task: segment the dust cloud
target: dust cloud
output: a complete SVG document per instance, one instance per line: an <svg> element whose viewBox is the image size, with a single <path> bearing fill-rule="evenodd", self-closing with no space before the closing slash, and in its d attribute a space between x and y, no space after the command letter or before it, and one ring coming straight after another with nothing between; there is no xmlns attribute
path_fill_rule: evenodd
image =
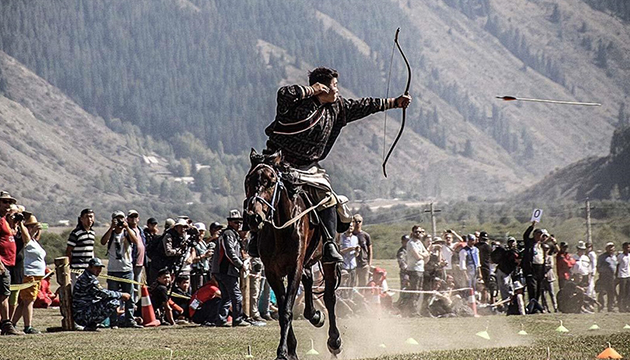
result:
<svg viewBox="0 0 630 360"><path fill-rule="evenodd" d="M522 327L500 315L475 318L401 318L386 314L381 315L376 313L344 319L338 319L338 325L343 341L343 351L339 359L354 359L375 358L379 356L421 352L421 351L444 350L476 348L519 346L531 344L528 336L517 335ZM303 333L298 335L301 349L310 348L310 341L304 337L311 337L314 341L315 349L320 352L319 358L330 358L326 346L328 322L324 327ZM485 339L475 334L486 330L491 340ZM408 344L414 340L419 344Z"/></svg>

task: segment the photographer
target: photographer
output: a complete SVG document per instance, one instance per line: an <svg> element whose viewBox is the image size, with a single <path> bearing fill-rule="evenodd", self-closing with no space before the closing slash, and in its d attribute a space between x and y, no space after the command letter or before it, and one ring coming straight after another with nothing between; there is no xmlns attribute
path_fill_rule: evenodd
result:
<svg viewBox="0 0 630 360"><path fill-rule="evenodd" d="M108 275L128 280L133 280L133 272L132 245L139 241L134 232L130 229L128 224L125 220L125 214L121 211L115 211L112 215L112 220L109 228L101 239L101 245L107 245L108 267ZM120 326L134 328L139 328L143 326L135 322L134 318L134 304L132 299L126 299L125 304L124 319ZM125 293L133 294L133 285L129 282L121 282L113 280L107 280L108 289L114 291L121 291ZM115 328L119 327L118 315L115 314L110 317L110 327Z"/></svg>
<svg viewBox="0 0 630 360"><path fill-rule="evenodd" d="M10 319L9 308L9 297L11 294L10 288L11 280L11 269L15 266L16 258L16 249L15 238L18 228L22 228L22 233L28 236L28 232L22 223L23 216L13 214L11 208L15 207L16 199L12 198L7 192L1 191L0 196L0 234L0 303L1 335L20 335L13 325Z"/></svg>
<svg viewBox="0 0 630 360"><path fill-rule="evenodd" d="M206 232L206 228L204 223L199 222L194 224L194 226L199 232L197 241L195 241L194 248L194 256L192 260L191 280L192 292L194 293L206 283L209 281L209 273L210 269L209 260L213 254L215 244L211 242L209 237L205 238Z"/></svg>

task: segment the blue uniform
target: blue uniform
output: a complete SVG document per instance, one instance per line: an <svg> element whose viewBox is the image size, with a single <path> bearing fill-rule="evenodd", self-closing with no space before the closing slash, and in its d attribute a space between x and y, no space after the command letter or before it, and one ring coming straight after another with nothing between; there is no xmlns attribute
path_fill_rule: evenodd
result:
<svg viewBox="0 0 630 360"><path fill-rule="evenodd" d="M110 316L115 314L117 309L120 305L121 292L104 289L100 284L96 276L86 269L79 277L74 287L72 307L74 321L78 324L84 326L94 326L100 323Z"/></svg>

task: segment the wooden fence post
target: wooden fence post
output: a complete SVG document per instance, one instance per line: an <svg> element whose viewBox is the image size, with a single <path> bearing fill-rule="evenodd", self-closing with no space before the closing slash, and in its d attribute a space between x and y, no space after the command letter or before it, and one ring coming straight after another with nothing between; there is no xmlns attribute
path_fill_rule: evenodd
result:
<svg viewBox="0 0 630 360"><path fill-rule="evenodd" d="M64 256L64 257L55 258L54 262L56 270L56 278L59 285L60 306L60 310L63 317L62 320L62 329L65 331L70 331L74 330L74 323L72 315L72 288L69 262L69 258Z"/></svg>

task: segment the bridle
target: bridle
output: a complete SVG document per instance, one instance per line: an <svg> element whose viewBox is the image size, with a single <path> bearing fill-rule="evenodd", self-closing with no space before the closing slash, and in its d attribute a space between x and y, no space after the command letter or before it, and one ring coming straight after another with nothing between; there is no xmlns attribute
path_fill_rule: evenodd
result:
<svg viewBox="0 0 630 360"><path fill-rule="evenodd" d="M263 163L254 166L246 176L247 179L260 168L263 167L272 171L277 181L273 185L273 191L271 201L268 201L261 196L260 195L260 191L258 191L252 196L246 200L246 213L250 214L247 216L252 216L260 215L254 213L251 209L256 202L262 203L268 207L267 212L263 212L261 218L261 222L269 224L276 230L282 230L292 225L301 219L305 215L316 209L320 206L330 201L331 196L326 196L318 203L308 208L296 215L280 226L277 226L274 221L274 216L279 198L279 188L285 188L281 178L282 173L278 172L275 168L270 165ZM265 190L269 189L271 187L267 187Z"/></svg>
<svg viewBox="0 0 630 360"><path fill-rule="evenodd" d="M251 169L249 173L247 174L246 179L248 178L257 171L261 168L266 168L270 170L275 176L276 180L273 186L273 190L272 194L271 201L268 201L259 194L261 193L260 188L255 193L255 194L246 200L247 208L246 210L249 212L253 212L251 207L257 202L261 203L269 208L267 211L263 211L262 215L264 215L262 222L272 223L274 214L276 211L276 206L279 199L278 190L279 187L282 186L282 182L280 179L280 175L273 167L269 165L264 163L260 163ZM265 190L270 189L267 187Z"/></svg>

